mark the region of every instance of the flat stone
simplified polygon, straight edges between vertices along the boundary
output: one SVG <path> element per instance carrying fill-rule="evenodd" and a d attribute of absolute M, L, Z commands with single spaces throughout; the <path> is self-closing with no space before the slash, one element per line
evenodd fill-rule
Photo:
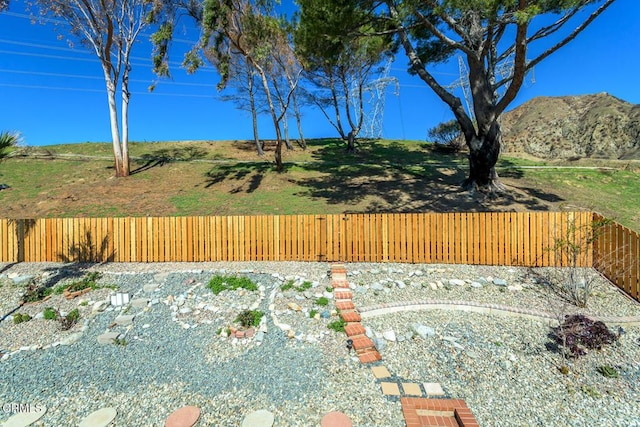
<path fill-rule="evenodd" d="M 412 332 L 413 331 L 414 332 L 423 339 L 427 339 L 429 337 L 435 336 L 436 331 L 435 330 L 435 329 L 419 323 L 415 323 L 411 325 Z"/>
<path fill-rule="evenodd" d="M 13 282 L 17 285 L 25 283 L 33 279 L 36 276 L 30 275 L 19 275 L 12 277 Z"/>
<path fill-rule="evenodd" d="M 145 298 L 136 298 L 138 299 L 134 299 L 131 301 L 131 305 L 136 308 L 143 308 L 147 306 L 149 302 L 149 299 Z"/>
<path fill-rule="evenodd" d="M 168 277 L 170 273 L 166 272 L 162 272 L 164 273 L 158 273 L 154 275 L 154 280 L 157 282 L 164 282 Z"/>
<path fill-rule="evenodd" d="M 34 423 L 43 417 L 47 410 L 46 406 L 38 405 L 33 405 L 28 412 L 20 412 L 14 415 L 7 420 L 2 426 L 5 427 L 26 427 Z"/>
<path fill-rule="evenodd" d="M 350 418 L 345 414 L 341 412 L 336 411 L 326 414 L 321 420 L 320 427 L 352 427 L 352 422 Z"/>
<path fill-rule="evenodd" d="M 385 382 L 381 382 L 380 385 L 381 385 L 382 393 L 385 395 L 399 396 L 400 392 L 398 384 L 394 383 Z"/>
<path fill-rule="evenodd" d="M 242 422 L 241 427 L 269 427 L 273 426 L 275 419 L 273 413 L 266 410 L 258 410 L 247 415 Z"/>
<path fill-rule="evenodd" d="M 192 312 L 192 309 L 189 307 L 183 307 L 179 309 L 179 313 L 182 314 L 188 314 Z"/>
<path fill-rule="evenodd" d="M 382 291 L 384 290 L 384 286 L 381 283 L 377 282 L 371 285 L 371 289 L 375 291 Z"/>
<path fill-rule="evenodd" d="M 391 376 L 390 372 L 388 370 L 385 366 L 375 366 L 377 367 L 372 367 L 371 370 L 374 375 L 374 377 L 379 379 L 382 378 L 387 378 Z"/>
<path fill-rule="evenodd" d="M 450 285 L 455 286 L 461 286 L 465 285 L 465 281 L 464 280 L 456 279 L 450 279 L 449 282 Z"/>
<path fill-rule="evenodd" d="M 80 422 L 79 427 L 105 427 L 109 425 L 115 418 L 117 414 L 116 409 L 112 408 L 102 408 L 92 413 L 85 418 Z"/>
<path fill-rule="evenodd" d="M 507 284 L 506 280 L 498 278 L 494 278 L 493 281 L 494 285 L 501 286 L 506 286 Z"/>
<path fill-rule="evenodd" d="M 184 406 L 171 414 L 167 419 L 165 423 L 165 427 L 191 427 L 195 425 L 198 420 L 200 416 L 200 409 L 195 406 Z"/>
<path fill-rule="evenodd" d="M 121 315 L 116 317 L 115 322 L 118 325 L 123 326 L 127 326 L 132 324 L 135 317 L 135 315 Z"/>
<path fill-rule="evenodd" d="M 419 384 L 413 383 L 402 383 L 402 388 L 405 395 L 414 396 L 422 396 L 422 392 L 420 388 Z"/>
<path fill-rule="evenodd" d="M 92 308 L 92 312 L 96 313 L 101 312 L 102 312 L 109 306 L 110 302 L 105 300 L 101 301 L 98 301 L 93 304 Z"/>
<path fill-rule="evenodd" d="M 112 344 L 120 335 L 119 333 L 115 332 L 109 332 L 101 334 L 97 338 L 97 340 L 99 344 Z"/>
<path fill-rule="evenodd" d="M 475 281 L 471 283 L 471 287 L 476 288 L 481 288 L 483 285 L 479 282 L 475 282 Z"/>
<path fill-rule="evenodd" d="M 394 283 L 396 283 L 396 286 L 400 289 L 402 289 L 406 288 L 406 284 L 405 282 L 401 280 L 398 280 Z"/>
<path fill-rule="evenodd" d="M 148 283 L 150 284 L 145 284 L 143 287 L 144 292 L 153 292 L 160 286 L 156 283 Z"/>
<path fill-rule="evenodd" d="M 430 284 L 429 282 L 429 287 L 433 290 L 437 290 L 438 288 L 437 284 L 432 282 Z"/>
<path fill-rule="evenodd" d="M 427 395 L 430 396 L 443 396 L 444 392 L 440 384 L 441 383 L 423 383 L 423 386 Z"/>
<path fill-rule="evenodd" d="M 388 330 L 384 332 L 383 333 L 383 337 L 388 341 L 394 342 L 397 340 L 395 332 L 392 330 Z"/>
<path fill-rule="evenodd" d="M 82 332 L 76 332 L 66 337 L 60 341 L 60 345 L 70 345 L 79 341 L 82 336 Z"/>
<path fill-rule="evenodd" d="M 512 285 L 507 287 L 507 289 L 510 291 L 522 291 L 523 289 L 524 288 L 520 285 Z"/>
<path fill-rule="evenodd" d="M 295 303 L 291 302 L 287 304 L 288 308 L 294 311 L 301 311 L 301 306 Z"/>

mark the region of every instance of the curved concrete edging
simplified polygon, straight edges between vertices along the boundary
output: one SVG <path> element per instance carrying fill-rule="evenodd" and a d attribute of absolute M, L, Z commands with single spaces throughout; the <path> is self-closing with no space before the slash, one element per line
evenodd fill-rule
<path fill-rule="evenodd" d="M 546 312 L 503 305 L 488 304 L 466 301 L 436 300 L 428 300 L 424 301 L 418 301 L 391 303 L 359 308 L 357 310 L 363 319 L 371 318 L 389 314 L 412 311 L 435 310 L 456 310 L 486 314 L 494 314 L 525 318 L 536 320 L 547 320 L 550 326 L 557 326 L 558 322 L 556 318 L 553 314 Z M 588 316 L 593 319 L 615 324 L 629 326 L 640 326 L 640 316 L 614 317 L 616 316 Z"/>

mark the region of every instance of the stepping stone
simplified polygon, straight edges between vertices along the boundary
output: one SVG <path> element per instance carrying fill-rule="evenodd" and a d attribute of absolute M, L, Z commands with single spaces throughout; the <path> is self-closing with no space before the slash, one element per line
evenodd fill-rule
<path fill-rule="evenodd" d="M 338 411 L 334 411 L 327 414 L 322 418 L 321 423 L 321 427 L 352 427 L 352 423 L 350 419 L 347 415 L 343 413 Z"/>
<path fill-rule="evenodd" d="M 272 427 L 275 419 L 273 414 L 266 410 L 258 410 L 247 415 L 242 422 L 241 427 Z"/>
<path fill-rule="evenodd" d="M 97 338 L 97 340 L 99 344 L 112 344 L 120 335 L 119 333 L 115 332 L 109 332 L 101 334 Z"/>
<path fill-rule="evenodd" d="M 93 412 L 85 418 L 80 422 L 79 427 L 105 427 L 109 425 L 115 418 L 117 414 L 116 409 L 108 407 L 110 408 L 103 408 Z"/>
<path fill-rule="evenodd" d="M 20 412 L 14 415 L 7 420 L 2 426 L 5 427 L 26 427 L 32 424 L 37 421 L 44 416 L 47 410 L 46 406 L 41 406 L 37 407 L 33 406 L 35 407 L 31 407 L 29 412 Z"/>
<path fill-rule="evenodd" d="M 442 396 L 445 394 L 440 384 L 438 383 L 423 383 L 423 386 L 427 395 L 430 396 Z"/>
<path fill-rule="evenodd" d="M 147 306 L 149 301 L 147 298 L 136 298 L 138 299 L 134 299 L 131 301 L 131 305 L 136 308 L 143 308 Z"/>
<path fill-rule="evenodd" d="M 400 395 L 400 391 L 397 383 L 382 382 L 381 385 L 383 395 L 389 395 L 398 396 Z"/>
<path fill-rule="evenodd" d="M 135 317 L 135 315 L 121 315 L 116 317 L 115 322 L 118 325 L 123 326 L 127 326 L 132 324 Z"/>
<path fill-rule="evenodd" d="M 200 409 L 195 406 L 185 406 L 173 412 L 167 419 L 165 423 L 165 427 L 193 427 L 198 420 L 200 416 Z"/>
<path fill-rule="evenodd" d="M 76 332 L 66 337 L 60 341 L 60 345 L 64 345 L 66 346 L 71 345 L 76 342 L 79 341 L 82 336 L 82 332 Z"/>
<path fill-rule="evenodd" d="M 419 384 L 413 383 L 402 383 L 402 387 L 405 395 L 414 396 L 422 396 L 422 392 L 420 388 Z"/>
<path fill-rule="evenodd" d="M 382 378 L 387 378 L 391 376 L 390 372 L 388 370 L 385 366 L 375 366 L 377 367 L 372 367 L 371 369 L 374 375 L 374 377 L 379 379 Z"/>

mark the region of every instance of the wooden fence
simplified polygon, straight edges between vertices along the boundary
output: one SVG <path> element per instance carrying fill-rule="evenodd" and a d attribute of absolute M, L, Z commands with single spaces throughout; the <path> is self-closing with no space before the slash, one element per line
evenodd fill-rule
<path fill-rule="evenodd" d="M 66 261 L 94 262 L 243 261 L 287 261 L 449 263 L 526 266 L 561 266 L 569 264 L 571 256 L 551 248 L 564 241 L 580 245 L 588 241 L 585 232 L 594 220 L 594 213 L 584 212 L 492 212 L 488 213 L 444 213 L 247 216 L 87 218 L 52 218 L 29 220 L 14 220 L 0 219 L 0 262 L 21 262 Z M 574 262 L 579 266 L 594 266 L 637 300 L 640 294 L 638 273 L 638 234 L 614 223 L 607 225 L 590 250 L 582 250 Z"/>

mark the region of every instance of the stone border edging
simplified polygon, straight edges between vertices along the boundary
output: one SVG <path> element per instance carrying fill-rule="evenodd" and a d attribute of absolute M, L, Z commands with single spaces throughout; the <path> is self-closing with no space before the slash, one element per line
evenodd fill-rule
<path fill-rule="evenodd" d="M 449 310 L 457 310 L 487 314 L 497 314 L 539 320 L 548 320 L 550 324 L 557 325 L 557 320 L 555 316 L 550 313 L 538 310 L 529 309 L 497 304 L 489 304 L 470 301 L 452 300 L 420 300 L 416 301 L 386 303 L 357 309 L 363 319 L 375 317 L 388 314 L 409 311 L 436 310 L 434 309 Z M 630 326 L 640 326 L 640 316 L 626 316 L 622 317 L 612 316 L 588 316 L 593 319 L 608 323 Z"/>

